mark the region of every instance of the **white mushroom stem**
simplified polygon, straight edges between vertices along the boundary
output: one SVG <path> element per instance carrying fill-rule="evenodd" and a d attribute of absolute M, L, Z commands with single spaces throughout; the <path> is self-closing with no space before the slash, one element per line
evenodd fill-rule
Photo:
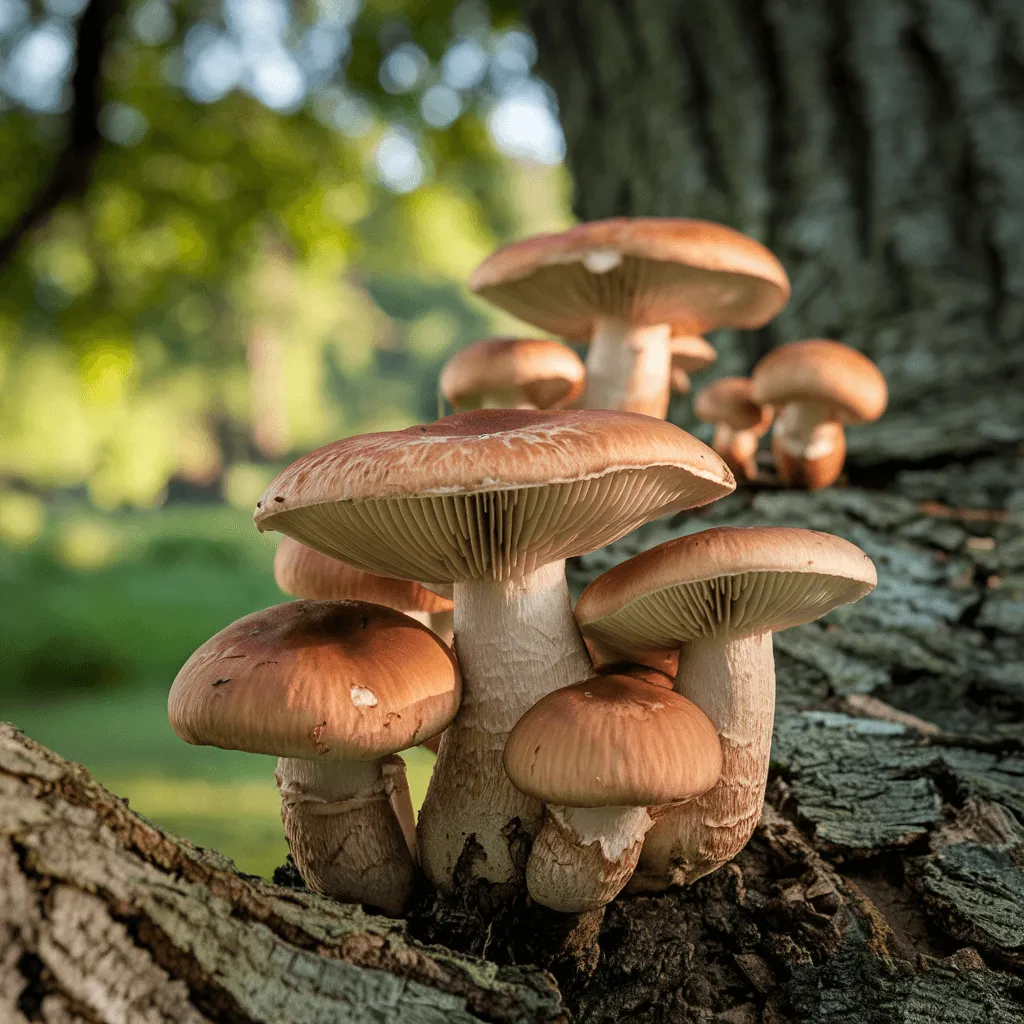
<path fill-rule="evenodd" d="M 712 441 L 712 448 L 720 455 L 737 476 L 753 481 L 757 475 L 756 457 L 760 440 L 757 428 L 737 429 L 725 423 L 721 423 L 716 426 Z"/>
<path fill-rule="evenodd" d="M 830 454 L 835 446 L 836 426 L 842 434 L 842 427 L 833 407 L 827 403 L 807 401 L 790 403 L 784 406 L 774 422 L 773 437 L 794 458 L 814 461 Z"/>
<path fill-rule="evenodd" d="M 415 869 L 412 854 L 391 802 L 391 794 L 405 782 L 404 764 L 399 768 L 400 759 L 387 759 L 387 770 L 379 760 L 365 762 L 317 761 L 280 757 L 275 775 L 280 790 L 285 834 L 296 866 L 309 889 L 342 901 L 368 904 L 395 916 L 402 912 L 413 888 Z"/>
<path fill-rule="evenodd" d="M 496 883 L 521 880 L 530 842 L 542 824 L 543 804 L 516 791 L 505 774 L 501 758 L 508 733 L 522 715 L 543 695 L 584 679 L 592 673 L 591 662 L 573 617 L 562 560 L 539 568 L 521 578 L 506 581 L 456 583 L 454 593 L 456 650 L 462 677 L 462 700 L 458 714 L 444 734 L 419 821 L 419 847 L 424 871 L 436 887 L 449 893 L 460 857 L 472 857 L 469 873 Z"/>
<path fill-rule="evenodd" d="M 629 880 L 637 863 L 645 835 L 654 823 L 646 808 L 625 807 L 578 808 L 549 805 L 543 825 L 534 843 L 527 866 L 526 879 L 529 894 L 537 902 L 551 909 L 565 913 L 581 913 L 601 908 L 615 898 Z"/>
<path fill-rule="evenodd" d="M 607 319 L 598 321 L 592 335 L 586 361 L 586 388 L 582 403 L 583 408 L 616 410 L 642 413 L 664 419 L 669 406 L 671 357 L 669 324 L 639 327 L 622 321 Z"/>
<path fill-rule="evenodd" d="M 713 871 L 734 857 L 748 842 L 762 811 L 769 764 L 775 700 L 775 673 L 771 632 L 747 638 L 730 640 L 714 639 L 695 641 L 683 647 L 674 688 L 704 711 L 713 723 L 722 743 L 723 765 L 719 782 L 708 792 L 688 802 L 665 809 L 647 836 L 629 891 L 659 891 L 673 884 L 686 884 Z"/>

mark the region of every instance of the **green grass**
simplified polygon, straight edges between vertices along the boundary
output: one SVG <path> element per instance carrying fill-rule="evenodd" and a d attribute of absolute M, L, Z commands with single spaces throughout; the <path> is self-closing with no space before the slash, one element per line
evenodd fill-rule
<path fill-rule="evenodd" d="M 175 736 L 166 719 L 166 693 L 179 667 L 197 646 L 236 618 L 284 599 L 273 583 L 271 566 L 277 535 L 260 536 L 246 512 L 224 506 L 179 506 L 159 511 L 104 515 L 76 507 L 51 511 L 46 531 L 30 547 L 0 550 L 0 720 L 11 720 L 35 739 L 88 768 L 99 781 L 152 820 L 198 844 L 213 847 L 233 858 L 242 870 L 266 876 L 286 857 L 273 774 L 274 758 L 190 746 Z M 406 754 L 415 806 L 423 799 L 433 757 L 419 748 Z"/>

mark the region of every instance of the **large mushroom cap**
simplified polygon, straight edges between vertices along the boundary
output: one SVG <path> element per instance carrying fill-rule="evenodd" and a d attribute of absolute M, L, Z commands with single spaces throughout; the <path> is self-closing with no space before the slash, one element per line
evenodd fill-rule
<path fill-rule="evenodd" d="M 589 341 L 596 321 L 612 317 L 638 326 L 670 323 L 681 334 L 701 334 L 720 327 L 758 327 L 772 318 L 790 297 L 789 281 L 780 263 L 768 249 L 747 236 L 722 225 L 696 220 L 661 218 L 618 218 L 583 224 L 560 233 L 539 235 L 499 248 L 474 271 L 469 286 L 491 302 L 524 320 L 562 337 Z"/>
<path fill-rule="evenodd" d="M 361 600 L 383 605 L 404 612 L 421 612 L 435 613 L 453 610 L 453 601 L 416 582 L 381 576 L 365 572 L 306 546 L 285 535 L 279 543 L 274 560 L 274 575 L 279 588 L 289 596 L 313 600 Z"/>
<path fill-rule="evenodd" d="M 657 687 L 625 675 L 601 675 L 550 693 L 535 704 L 519 721 L 508 737 L 504 755 L 505 770 L 513 784 L 522 792 L 547 803 L 574 807 L 653 806 L 688 799 L 709 790 L 720 778 L 722 758 L 720 742 L 712 723 L 698 707 L 677 693 Z"/>
<path fill-rule="evenodd" d="M 233 623 L 200 647 L 180 670 L 169 693 L 168 712 L 172 727 L 187 742 L 244 751 L 305 759 L 370 760 L 411 747 L 442 731 L 456 714 L 461 694 L 459 672 L 452 653 L 429 629 L 398 611 L 363 602 L 327 602 L 295 601 L 256 612 Z"/>
<path fill-rule="evenodd" d="M 865 355 L 839 342 L 820 339 L 811 339 L 784 345 L 770 352 L 757 363 L 752 373 L 752 396 L 757 403 L 780 406 L 794 402 L 814 402 L 834 406 L 841 420 L 850 423 L 869 422 L 878 419 L 885 410 L 888 395 L 886 382 L 879 368 Z"/>
<path fill-rule="evenodd" d="M 585 379 L 584 365 L 574 351 L 562 343 L 553 340 L 504 338 L 477 342 L 459 351 L 445 364 L 440 377 L 440 387 L 444 396 L 453 407 L 461 411 L 479 408 L 488 395 L 507 395 L 519 402 L 527 402 L 539 409 L 555 409 L 570 403 L 582 393 Z"/>
<path fill-rule="evenodd" d="M 815 620 L 837 606 L 859 600 L 873 589 L 878 581 L 874 565 L 865 553 L 843 538 L 804 529 L 777 527 L 722 527 L 695 533 L 657 546 L 610 569 L 586 587 L 577 604 L 575 615 L 583 633 L 626 655 L 643 650 L 666 650 L 694 640 L 751 636 L 770 631 L 774 632 Z"/>
<path fill-rule="evenodd" d="M 545 564 L 600 548 L 653 518 L 714 501 L 736 487 L 726 464 L 710 448 L 672 424 L 637 414 L 597 411 L 547 412 L 491 409 L 455 414 L 428 425 L 344 439 L 305 455 L 278 475 L 258 502 L 255 517 L 258 528 L 277 530 L 367 571 L 431 581 L 502 580 L 521 576 Z"/>
<path fill-rule="evenodd" d="M 752 383 L 749 378 L 737 377 L 722 377 L 698 392 L 694 400 L 694 412 L 698 419 L 708 423 L 725 424 L 737 430 L 757 428 L 759 434 L 765 433 L 772 422 L 772 411 L 770 406 L 758 404 L 752 397 Z"/>

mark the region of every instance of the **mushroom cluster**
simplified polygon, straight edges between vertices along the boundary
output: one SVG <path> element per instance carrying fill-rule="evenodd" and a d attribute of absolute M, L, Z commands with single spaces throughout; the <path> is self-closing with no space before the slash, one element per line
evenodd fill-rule
<path fill-rule="evenodd" d="M 297 600 L 241 618 L 205 643 L 179 672 L 168 699 L 171 724 L 186 741 L 275 755 L 285 834 L 296 866 L 311 890 L 400 915 L 419 876 L 446 896 L 468 881 L 487 882 L 567 914 L 599 909 L 619 894 L 689 883 L 734 858 L 748 840 L 762 811 L 775 706 L 772 632 L 810 621 L 871 591 L 876 570 L 863 552 L 840 538 L 796 528 L 722 528 L 696 532 L 645 551 L 593 580 L 573 609 L 565 577 L 565 559 L 594 551 L 653 520 L 714 502 L 754 475 L 757 444 L 776 412 L 774 445 L 782 473 L 795 483 L 821 487 L 846 424 L 876 417 L 885 405 L 884 382 L 866 359 L 830 341 L 784 346 L 762 360 L 751 379 L 725 378 L 696 397 L 697 411 L 717 424 L 714 449 L 665 419 L 669 382 L 686 391 L 690 375 L 715 359 L 704 331 L 764 324 L 790 294 L 785 272 L 768 250 L 732 230 L 702 221 L 609 220 L 506 247 L 477 269 L 472 286 L 499 305 L 565 338 L 590 341 L 586 366 L 560 341 L 502 338 L 470 345 L 444 367 L 438 394 L 459 411 L 431 423 L 345 438 L 302 456 L 277 475 L 256 504 L 255 526 L 282 534 L 273 566 L 280 588 Z M 438 757 L 418 819 L 411 805 L 401 750 L 432 741 Z"/>
<path fill-rule="evenodd" d="M 689 394 L 692 374 L 713 365 L 718 355 L 702 334 L 721 328 L 758 328 L 769 322 L 788 301 L 791 287 L 782 265 L 766 247 L 729 227 L 700 220 L 664 218 L 617 218 L 583 224 L 562 232 L 535 236 L 500 248 L 475 269 L 469 284 L 479 295 L 526 322 L 588 348 L 585 370 L 571 349 L 554 341 L 503 339 L 475 343 L 453 356 L 443 370 L 439 393 L 456 410 L 484 407 L 610 409 L 666 418 L 670 393 Z M 779 411 L 771 446 L 780 480 L 791 487 L 826 487 L 838 480 L 845 458 L 844 424 L 876 420 L 886 405 L 885 382 L 876 366 L 860 353 L 838 342 L 813 340 L 783 345 L 756 365 L 751 379 L 725 377 L 698 394 L 693 407 L 698 418 L 716 426 L 713 445 L 743 481 L 756 480 L 758 443 Z"/>

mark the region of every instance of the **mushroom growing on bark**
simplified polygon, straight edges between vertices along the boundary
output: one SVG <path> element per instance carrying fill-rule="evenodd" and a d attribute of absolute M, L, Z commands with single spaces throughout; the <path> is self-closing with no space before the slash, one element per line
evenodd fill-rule
<path fill-rule="evenodd" d="M 725 226 L 704 221 L 663 218 L 619 218 L 583 224 L 560 233 L 540 235 L 502 247 L 481 264 L 471 276 L 470 287 L 491 302 L 526 321 L 567 339 L 589 342 L 583 407 L 633 411 L 664 419 L 669 403 L 671 333 L 696 337 L 718 327 L 759 327 L 776 315 L 789 298 L 790 288 L 784 269 L 770 251 L 752 239 Z"/>
<path fill-rule="evenodd" d="M 647 809 L 687 800 L 707 791 L 717 782 L 722 766 L 721 746 L 714 727 L 705 714 L 685 697 L 628 675 L 603 674 L 546 695 L 527 712 L 510 733 L 504 752 L 505 771 L 517 789 L 547 804 L 544 823 L 533 844 L 525 873 L 529 896 L 546 907 L 566 913 L 581 913 L 603 907 L 619 893 L 635 869 L 645 835 L 654 823 Z"/>
<path fill-rule="evenodd" d="M 713 346 L 700 336 L 690 335 L 674 335 L 670 340 L 671 365 L 670 370 L 670 382 L 672 391 L 679 394 L 688 394 L 691 389 L 690 375 L 711 366 L 717 360 L 717 353 Z"/>
<path fill-rule="evenodd" d="M 836 341 L 813 339 L 782 345 L 761 359 L 752 370 L 752 397 L 756 402 L 775 406 L 776 414 L 772 435 L 772 452 L 778 474 L 789 485 L 817 489 L 831 486 L 841 474 L 846 454 L 844 425 L 874 421 L 882 415 L 887 403 L 887 386 L 881 371 L 869 358 L 856 350 Z"/>
<path fill-rule="evenodd" d="M 260 529 L 275 529 L 368 571 L 454 583 L 456 649 L 463 680 L 463 699 L 458 716 L 443 738 L 419 823 L 421 860 L 429 879 L 446 892 L 466 844 L 475 843 L 471 873 L 495 882 L 515 881 L 521 874 L 517 851 L 539 828 L 542 805 L 513 789 L 500 762 L 508 730 L 545 693 L 588 677 L 593 668 L 573 618 L 563 560 L 607 544 L 651 519 L 715 500 L 735 488 L 729 469 L 708 447 L 674 425 L 624 413 L 480 410 L 448 416 L 429 425 L 345 439 L 308 454 L 282 472 L 259 500 L 255 518 Z"/>
<path fill-rule="evenodd" d="M 681 649 L 675 688 L 707 713 L 721 737 L 724 762 L 720 781 L 711 791 L 684 806 L 667 810 L 648 835 L 630 889 L 656 890 L 693 881 L 734 857 L 749 839 L 761 813 L 768 770 L 774 710 L 774 664 L 771 633 L 817 619 L 839 605 L 856 601 L 875 588 L 877 577 L 872 561 L 855 544 L 827 534 L 795 528 L 722 527 L 700 532 L 661 544 L 607 571 L 584 590 L 575 612 L 584 634 L 630 657 L 645 651 Z"/>
<path fill-rule="evenodd" d="M 402 758 L 393 755 L 444 730 L 458 708 L 460 689 L 458 669 L 450 650 L 427 627 L 396 611 L 368 603 L 296 601 L 253 613 L 225 628 L 198 649 L 179 672 L 169 692 L 168 713 L 173 730 L 187 742 L 279 756 L 277 775 L 286 837 L 297 868 L 310 889 L 342 900 L 366 903 L 391 914 L 400 914 L 411 892 L 415 875 L 414 859 L 390 801 L 394 787 L 407 786 Z"/>
<path fill-rule="evenodd" d="M 570 405 L 583 391 L 585 376 L 584 364 L 571 348 L 555 340 L 502 338 L 477 342 L 464 348 L 451 357 L 442 369 L 439 386 L 442 395 L 457 412 L 480 408 L 558 409 Z"/>
<path fill-rule="evenodd" d="M 696 395 L 694 401 L 694 412 L 698 419 L 716 425 L 711 447 L 723 457 L 738 479 L 751 481 L 757 478 L 756 457 L 760 439 L 769 430 L 774 413 L 770 406 L 757 404 L 752 397 L 751 379 L 739 377 L 724 377 L 710 384 Z"/>

